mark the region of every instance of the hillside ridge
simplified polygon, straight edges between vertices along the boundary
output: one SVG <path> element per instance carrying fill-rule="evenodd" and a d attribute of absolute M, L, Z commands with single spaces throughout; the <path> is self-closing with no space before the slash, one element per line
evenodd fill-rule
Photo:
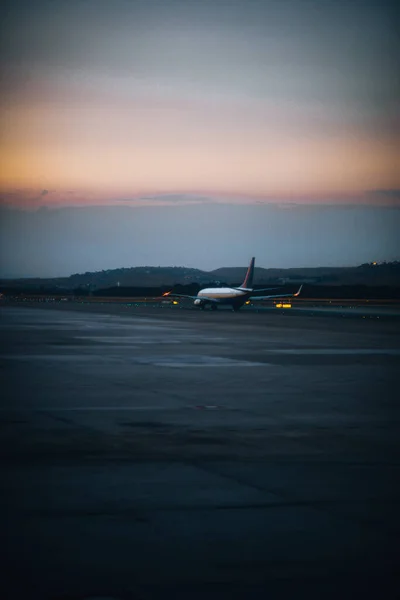
<path fill-rule="evenodd" d="M 212 283 L 219 285 L 239 285 L 243 280 L 247 267 L 221 267 L 211 271 L 204 271 L 199 269 L 179 266 L 141 266 L 106 270 L 73 274 L 67 277 L 45 278 L 36 278 L 0 279 L 0 287 L 42 289 L 50 287 L 62 290 L 72 290 L 82 288 L 93 290 L 104 289 L 112 287 L 153 287 L 196 284 L 200 285 Z M 284 284 L 301 282 L 319 285 L 367 285 L 380 286 L 385 285 L 396 286 L 400 285 L 400 260 L 388 263 L 367 263 L 354 267 L 315 267 L 293 268 L 267 268 L 255 267 L 254 285 L 260 285 L 274 283 Z"/>

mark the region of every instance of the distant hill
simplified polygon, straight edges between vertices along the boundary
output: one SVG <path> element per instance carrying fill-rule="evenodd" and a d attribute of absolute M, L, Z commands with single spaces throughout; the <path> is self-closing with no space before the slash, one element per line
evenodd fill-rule
<path fill-rule="evenodd" d="M 208 284 L 225 285 L 240 285 L 244 279 L 246 267 L 220 268 L 210 272 L 184 267 L 158 267 L 144 266 L 82 273 L 60 278 L 40 278 L 4 279 L 0 280 L 0 292 L 8 289 L 45 291 L 49 289 L 63 291 L 93 291 L 111 288 L 154 288 Z M 355 267 L 320 267 L 314 268 L 270 269 L 256 267 L 254 285 L 307 283 L 313 285 L 336 286 L 348 285 L 387 286 L 400 286 L 400 261 L 382 264 L 368 263 Z"/>
<path fill-rule="evenodd" d="M 400 262 L 396 262 L 376 264 L 377 263 L 366 263 L 357 267 L 319 267 L 279 269 L 273 268 L 269 269 L 259 268 L 255 268 L 255 284 L 262 284 L 274 282 L 285 283 L 300 282 L 327 285 L 374 285 L 378 286 L 387 285 L 395 286 L 400 285 Z M 231 282 L 242 282 L 244 270 L 236 268 L 220 268 L 210 273 L 214 278 L 225 280 Z"/>

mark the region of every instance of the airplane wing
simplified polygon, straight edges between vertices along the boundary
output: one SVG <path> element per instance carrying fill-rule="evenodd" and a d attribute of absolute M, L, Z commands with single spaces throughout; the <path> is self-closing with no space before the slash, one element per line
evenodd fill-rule
<path fill-rule="evenodd" d="M 266 288 L 256 289 L 252 290 L 255 292 L 262 292 L 278 289 L 280 288 L 274 287 L 270 288 Z"/>
<path fill-rule="evenodd" d="M 163 294 L 162 297 L 181 298 L 185 298 L 192 299 L 194 300 L 198 298 L 198 295 L 194 296 L 182 294 L 179 294 L 171 292 L 167 292 Z"/>
<path fill-rule="evenodd" d="M 295 297 L 299 296 L 303 285 L 301 285 L 299 289 L 296 293 L 286 294 L 265 295 L 261 296 L 251 296 L 248 300 L 254 301 L 259 300 L 263 300 L 276 298 L 291 297 Z"/>

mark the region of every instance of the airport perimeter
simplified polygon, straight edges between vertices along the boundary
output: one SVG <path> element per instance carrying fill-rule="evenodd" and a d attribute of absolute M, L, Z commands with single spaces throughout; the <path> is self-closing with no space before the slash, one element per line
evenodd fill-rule
<path fill-rule="evenodd" d="M 75 600 L 102 598 L 120 600 L 175 599 L 398 598 L 399 592 L 398 558 L 400 482 L 399 406 L 400 320 L 395 317 L 350 319 L 308 314 L 281 314 L 273 311 L 205 312 L 167 308 L 59 304 L 55 306 L 1 306 L 1 340 L 2 401 L 0 408 L 0 443 L 2 470 L 0 496 L 3 539 L 2 584 L 9 598 Z"/>

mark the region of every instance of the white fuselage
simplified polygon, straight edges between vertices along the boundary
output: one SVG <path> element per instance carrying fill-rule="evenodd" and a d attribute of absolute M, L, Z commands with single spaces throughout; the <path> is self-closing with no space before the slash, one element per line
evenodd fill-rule
<path fill-rule="evenodd" d="M 232 288 L 224 288 L 204 288 L 198 292 L 198 298 L 205 297 L 205 298 L 224 299 L 228 299 L 239 298 L 246 295 L 248 292 L 244 290 L 240 290 Z"/>
<path fill-rule="evenodd" d="M 199 291 L 194 302 L 195 305 L 204 308 L 206 304 L 211 304 L 211 308 L 216 308 L 218 304 L 227 304 L 239 308 L 245 303 L 251 292 L 251 289 L 238 289 L 226 287 L 219 288 L 205 288 Z"/>

